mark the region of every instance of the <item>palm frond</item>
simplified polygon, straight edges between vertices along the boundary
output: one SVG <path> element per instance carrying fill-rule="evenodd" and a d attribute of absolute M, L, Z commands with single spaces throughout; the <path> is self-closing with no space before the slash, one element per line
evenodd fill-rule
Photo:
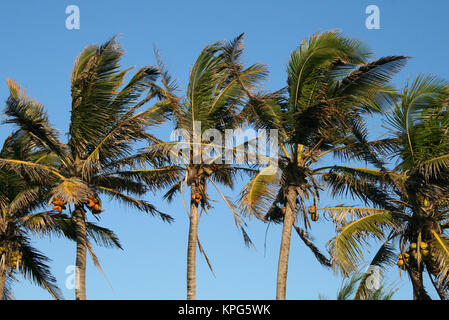
<path fill-rule="evenodd" d="M 332 267 L 332 265 L 329 259 L 322 253 L 320 251 L 315 245 L 312 241 L 311 236 L 308 232 L 294 225 L 294 227 L 296 231 L 301 239 L 312 252 L 313 253 L 320 264 L 326 267 Z"/>
<path fill-rule="evenodd" d="M 435 260 L 436 265 L 438 270 L 436 275 L 442 283 L 445 282 L 445 283 L 449 282 L 449 239 L 443 235 L 439 235 L 438 233 L 433 230 L 431 230 L 434 239 L 433 239 L 431 247 L 431 253 Z"/>
<path fill-rule="evenodd" d="M 47 257 L 42 254 L 37 250 L 30 246 L 27 241 L 22 241 L 20 244 L 20 251 L 22 254 L 23 263 L 20 265 L 19 269 L 22 273 L 25 279 L 30 279 L 31 281 L 44 288 L 56 299 L 61 299 L 62 295 L 60 290 L 56 284 L 56 279 L 52 275 L 49 267 L 46 263 L 50 261 Z"/>
<path fill-rule="evenodd" d="M 59 133 L 50 125 L 48 117 L 42 105 L 38 102 L 31 99 L 25 94 L 25 90 L 21 91 L 21 87 L 11 79 L 8 79 L 8 86 L 10 91 L 10 95 L 6 102 L 5 114 L 8 118 L 3 122 L 8 123 L 13 123 L 23 132 L 27 134 L 38 146 L 46 150 L 53 152 L 63 159 L 67 159 L 67 147 L 59 139 Z"/>
<path fill-rule="evenodd" d="M 262 169 L 241 191 L 238 206 L 243 215 L 253 215 L 259 218 L 261 218 L 268 213 L 269 209 L 276 198 L 277 194 L 277 183 L 279 179 L 279 172 L 273 167 L 268 166 Z"/>
<path fill-rule="evenodd" d="M 365 246 L 368 245 L 367 240 L 372 237 L 381 240 L 385 237 L 384 230 L 395 226 L 395 222 L 390 212 L 385 210 L 382 211 L 368 214 L 343 226 L 342 228 L 338 230 L 338 235 L 330 240 L 327 245 L 327 246 L 332 258 L 332 262 L 334 266 L 334 270 L 339 270 L 343 275 L 347 275 L 352 271 L 356 270 L 358 265 L 363 261 L 363 251 L 368 248 L 362 248 L 361 245 Z"/>
<path fill-rule="evenodd" d="M 169 215 L 161 212 L 148 202 L 144 200 L 139 200 L 125 194 L 114 189 L 110 188 L 102 187 L 98 187 L 98 191 L 104 193 L 112 198 L 120 201 L 129 206 L 137 209 L 143 212 L 149 213 L 152 215 L 157 215 L 164 221 L 168 222 L 172 222 L 173 218 Z"/>

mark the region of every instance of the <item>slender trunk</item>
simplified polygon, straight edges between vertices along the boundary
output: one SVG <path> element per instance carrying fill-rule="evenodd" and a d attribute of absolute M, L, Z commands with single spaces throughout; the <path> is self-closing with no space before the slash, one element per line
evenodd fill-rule
<path fill-rule="evenodd" d="M 0 265 L 0 300 L 4 300 L 5 289 L 6 275 L 6 264 L 2 263 Z"/>
<path fill-rule="evenodd" d="M 409 273 L 413 288 L 413 299 L 416 300 L 432 300 L 426 292 L 424 287 L 423 280 L 422 272 L 419 271 L 415 269 L 409 269 L 408 272 Z"/>
<path fill-rule="evenodd" d="M 288 187 L 287 192 L 287 203 L 285 212 L 284 216 L 282 236 L 281 243 L 279 259 L 278 263 L 277 284 L 276 300 L 286 300 L 286 287 L 288 267 L 289 256 L 291 235 L 292 228 L 294 221 L 294 210 L 296 206 L 296 191 L 294 187 Z"/>
<path fill-rule="evenodd" d="M 73 214 L 73 218 L 75 223 L 76 241 L 76 264 L 75 281 L 76 279 L 75 292 L 76 300 L 86 300 L 86 291 L 85 284 L 86 266 L 87 236 L 86 229 L 85 216 L 83 210 L 80 208 L 76 208 Z"/>
<path fill-rule="evenodd" d="M 187 262 L 187 300 L 196 300 L 196 251 L 197 241 L 198 219 L 198 204 L 191 198 L 190 215 L 190 219 L 188 239 Z M 193 184 L 191 187 L 191 194 L 192 196 L 196 193 L 196 188 Z"/>

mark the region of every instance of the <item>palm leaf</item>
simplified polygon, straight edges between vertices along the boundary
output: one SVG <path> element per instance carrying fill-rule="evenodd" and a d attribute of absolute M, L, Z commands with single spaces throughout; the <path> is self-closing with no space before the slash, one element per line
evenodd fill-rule
<path fill-rule="evenodd" d="M 389 211 L 383 210 L 374 212 L 345 225 L 339 230 L 338 235 L 330 240 L 327 245 L 332 258 L 333 265 L 335 270 L 339 270 L 342 274 L 347 275 L 352 271 L 357 269 L 357 265 L 363 260 L 363 249 L 360 245 L 368 245 L 367 238 L 372 237 L 382 240 L 384 237 L 384 229 L 394 227 L 395 223 L 391 214 Z M 367 209 L 367 214 L 371 210 Z"/>

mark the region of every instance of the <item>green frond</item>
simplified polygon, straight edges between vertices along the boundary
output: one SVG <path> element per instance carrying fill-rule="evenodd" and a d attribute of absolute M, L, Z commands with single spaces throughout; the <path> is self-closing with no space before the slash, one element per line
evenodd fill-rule
<path fill-rule="evenodd" d="M 116 248 L 123 249 L 116 234 L 111 230 L 97 225 L 97 224 L 90 222 L 86 223 L 86 230 L 89 238 L 93 239 L 95 243 L 104 247 Z"/>
<path fill-rule="evenodd" d="M 388 190 L 389 184 L 384 183 L 388 181 L 388 174 L 384 174 L 378 171 L 369 169 L 363 169 L 347 167 L 334 167 L 324 178 L 327 185 L 331 192 L 332 196 L 348 195 L 354 198 L 357 197 L 366 203 L 370 202 L 376 206 L 385 207 L 392 209 L 393 208 L 389 201 L 390 197 Z"/>
<path fill-rule="evenodd" d="M 56 284 L 56 280 L 51 273 L 49 267 L 46 263 L 50 261 L 47 257 L 42 254 L 37 250 L 29 245 L 27 241 L 22 241 L 20 244 L 20 251 L 22 254 L 23 263 L 19 267 L 20 272 L 23 274 L 24 278 L 30 280 L 39 286 L 46 289 L 55 299 L 61 299 L 62 295 L 60 290 Z"/>
<path fill-rule="evenodd" d="M 349 206 L 339 205 L 337 206 L 320 208 L 318 209 L 326 212 L 330 217 L 333 222 L 336 226 L 338 228 L 342 227 L 350 222 L 368 215 L 385 212 L 385 209 L 373 208 L 367 208 L 356 206 Z"/>
<path fill-rule="evenodd" d="M 51 166 L 41 164 L 33 162 L 14 159 L 10 159 L 0 158 L 0 169 L 10 170 L 14 172 L 20 176 L 24 174 L 32 178 L 33 180 L 42 182 L 46 177 L 47 179 L 49 173 L 55 176 L 60 179 L 66 178 L 59 172 L 59 170 Z"/>
<path fill-rule="evenodd" d="M 20 86 L 10 78 L 7 82 L 10 91 L 10 95 L 6 102 L 6 107 L 4 112 L 7 118 L 3 123 L 10 123 L 14 124 L 34 142 L 38 146 L 50 152 L 53 152 L 63 159 L 67 159 L 67 150 L 66 145 L 59 140 L 59 133 L 51 127 L 47 114 L 44 110 L 43 105 L 25 95 L 25 90 L 22 91 Z"/>
<path fill-rule="evenodd" d="M 338 31 L 329 31 L 319 34 L 315 34 L 305 41 L 302 42 L 299 48 L 292 52 L 288 65 L 288 81 L 287 79 L 289 94 L 290 104 L 296 113 L 300 108 L 304 108 L 309 104 L 308 101 L 312 95 L 316 94 L 314 91 L 324 79 L 322 75 L 323 70 L 330 68 L 335 61 L 341 61 L 345 63 L 357 64 L 366 62 L 366 59 L 370 56 L 370 52 L 360 41 L 343 37 Z"/>
<path fill-rule="evenodd" d="M 174 220 L 171 216 L 161 212 L 148 202 L 144 200 L 139 200 L 132 197 L 123 193 L 113 189 L 99 186 L 98 191 L 110 196 L 113 199 L 115 199 L 131 207 L 143 212 L 148 213 L 152 215 L 157 215 L 164 221 L 168 222 L 172 222 Z"/>
<path fill-rule="evenodd" d="M 261 219 L 267 214 L 269 209 L 276 198 L 278 188 L 277 183 L 279 180 L 279 172 L 275 167 L 269 166 L 264 168 L 254 177 L 250 181 L 242 190 L 239 197 L 239 210 L 245 215 L 255 216 L 260 219 Z"/>
<path fill-rule="evenodd" d="M 153 67 L 147 67 L 141 68 L 124 88 L 120 90 L 126 75 L 130 69 L 120 71 L 120 60 L 124 54 L 115 37 L 101 46 L 92 45 L 85 48 L 81 54 L 76 59 L 72 74 L 71 88 L 72 94 L 72 109 L 69 133 L 70 138 L 69 143 L 74 157 L 86 158 L 90 150 L 94 149 L 111 131 L 116 125 L 120 118 L 124 117 L 137 102 L 137 100 L 143 92 L 151 87 L 158 74 L 158 70 Z"/>
<path fill-rule="evenodd" d="M 145 140 L 149 140 L 153 137 L 147 133 L 147 129 L 151 126 L 155 126 L 161 124 L 165 119 L 164 115 L 167 111 L 166 106 L 162 103 L 158 103 L 139 113 L 135 114 L 133 108 L 113 125 L 110 130 L 98 143 L 83 162 L 84 175 L 88 177 L 90 172 L 97 172 L 99 167 L 107 168 L 110 163 L 132 154 L 133 150 L 132 143 Z"/>
<path fill-rule="evenodd" d="M 449 98 L 449 91 L 447 88 L 448 82 L 431 75 L 420 75 L 412 83 L 407 83 L 402 93 L 402 98 L 400 102 L 396 104 L 392 110 L 387 116 L 387 122 L 391 129 L 393 136 L 399 139 L 401 148 L 397 153 L 401 157 L 401 161 L 398 167 L 404 169 L 423 165 L 422 171 L 429 170 L 433 167 L 431 159 L 435 159 L 448 153 L 449 144 L 446 135 L 449 117 L 443 107 Z M 429 165 L 425 163 L 430 160 Z"/>
<path fill-rule="evenodd" d="M 434 238 L 431 245 L 431 255 L 435 260 L 435 264 L 437 267 L 437 271 L 435 275 L 439 278 L 441 283 L 449 283 L 449 239 L 443 235 L 439 235 L 435 230 L 430 230 Z"/>
<path fill-rule="evenodd" d="M 312 252 L 320 264 L 324 266 L 325 267 L 332 267 L 332 265 L 329 259 L 322 253 L 320 251 L 315 245 L 312 241 L 313 240 L 310 234 L 306 231 L 294 225 L 294 227 L 296 231 L 301 239 Z"/>
<path fill-rule="evenodd" d="M 183 181 L 183 179 L 182 179 L 177 182 L 178 183 L 173 184 L 171 188 L 164 194 L 163 198 L 167 200 L 168 202 L 172 202 L 176 194 L 181 192 L 182 185 Z"/>
<path fill-rule="evenodd" d="M 175 182 L 179 180 L 185 169 L 175 165 L 171 165 L 173 166 L 160 167 L 153 169 L 144 169 L 136 170 L 120 171 L 113 173 L 120 177 L 132 179 L 136 181 L 142 181 L 147 185 L 149 189 L 155 191 L 170 186 Z"/>
<path fill-rule="evenodd" d="M 213 268 L 211 262 L 204 249 L 198 237 L 197 239 L 198 249 L 205 259 L 210 270 L 214 277 L 215 277 L 215 272 L 214 274 Z"/>
<path fill-rule="evenodd" d="M 131 177 L 121 176 L 114 175 L 113 173 L 106 173 L 93 177 L 90 182 L 97 187 L 104 187 L 120 191 L 121 192 L 126 192 L 135 195 L 143 196 L 148 191 L 148 187 L 146 185 L 143 181 L 137 181 Z"/>
<path fill-rule="evenodd" d="M 385 237 L 384 230 L 389 229 L 395 226 L 395 222 L 390 212 L 385 210 L 369 214 L 369 211 L 365 216 L 360 218 L 345 225 L 338 230 L 338 234 L 328 242 L 327 246 L 332 258 L 334 270 L 339 270 L 343 275 L 347 275 L 352 271 L 356 270 L 358 265 L 363 261 L 363 250 L 367 249 L 366 247 L 362 248 L 361 246 L 367 246 L 368 244 L 367 240 L 372 237 L 381 240 Z"/>
<path fill-rule="evenodd" d="M 401 56 L 388 56 L 362 65 L 356 70 L 352 72 L 337 83 L 336 90 L 336 95 L 343 97 L 344 103 L 352 102 L 358 104 L 368 111 L 382 112 L 386 106 L 394 102 L 394 95 L 391 96 L 389 88 L 383 87 L 387 84 L 389 84 L 393 76 L 404 67 L 409 57 Z"/>
<path fill-rule="evenodd" d="M 338 292 L 337 296 L 337 300 L 351 300 L 354 293 L 356 292 L 357 288 L 357 283 L 362 280 L 362 275 L 355 273 L 352 276 L 344 282 L 343 283 Z"/>

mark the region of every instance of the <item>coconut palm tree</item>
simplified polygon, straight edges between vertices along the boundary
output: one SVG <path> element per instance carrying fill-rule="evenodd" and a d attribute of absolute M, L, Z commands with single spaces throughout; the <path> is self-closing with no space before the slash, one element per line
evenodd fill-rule
<path fill-rule="evenodd" d="M 373 206 L 368 208 L 341 206 L 326 209 L 339 227 L 337 236 L 328 243 L 328 247 L 333 257 L 336 268 L 348 275 L 363 259 L 363 251 L 361 247 L 371 237 L 382 240 L 384 244 L 378 254 L 383 250 L 385 244 L 395 243 L 399 252 L 398 260 L 386 259 L 383 266 L 397 262 L 399 268 L 407 272 L 412 283 L 414 299 L 424 300 L 430 298 L 423 284 L 423 272 L 427 271 L 434 286 L 441 299 L 447 299 L 449 278 L 449 239 L 447 235 L 449 213 L 448 202 L 449 183 L 448 179 L 449 139 L 447 133 L 449 129 L 449 116 L 447 110 L 449 95 L 448 83 L 433 76 L 419 76 L 413 81 L 407 83 L 399 100 L 395 102 L 386 117 L 390 135 L 387 139 L 390 147 L 384 152 L 397 165 L 391 169 L 381 166 L 377 168 L 363 168 L 343 166 L 335 166 L 326 178 L 335 195 L 348 191 Z"/>
<path fill-rule="evenodd" d="M 33 212 L 46 207 L 52 186 L 50 182 L 54 180 L 52 174 L 46 172 L 47 178 L 40 177 L 44 183 L 38 183 L 23 171 L 20 175 L 11 171 L 6 171 L 3 167 L 0 171 L 0 176 L 3 182 L 0 192 L 2 215 L 1 223 L 2 227 L 0 250 L 3 256 L 0 275 L 0 295 L 5 299 L 12 299 L 11 283 L 16 279 L 15 275 L 18 271 L 26 278 L 31 277 L 30 279 L 48 290 L 53 297 L 59 299 L 61 295 L 46 263 L 51 261 L 31 246 L 30 235 L 42 236 L 48 234 L 61 235 L 71 240 L 76 240 L 75 226 L 72 219 L 64 214 L 56 213 L 54 209 L 41 212 Z M 10 135 L 6 140 L 0 154 L 0 158 L 11 159 L 19 159 L 25 161 L 35 162 L 45 165 L 54 165 L 57 158 L 36 146 L 27 134 L 19 130 Z M 90 222 L 86 222 L 87 237 L 102 246 L 122 248 L 117 238 L 112 231 Z M 92 252 L 95 263 L 99 266 L 98 260 Z"/>
<path fill-rule="evenodd" d="M 136 152 L 133 147 L 133 143 L 150 137 L 147 129 L 164 121 L 164 104 L 157 103 L 142 111 L 141 107 L 157 95 L 151 88 L 158 75 L 156 67 L 142 67 L 134 75 L 127 84 L 123 86 L 124 79 L 131 69 L 120 70 L 120 62 L 123 52 L 115 37 L 101 46 L 93 45 L 87 46 L 76 59 L 71 78 L 71 89 L 72 101 L 70 125 L 67 144 L 60 140 L 58 133 L 50 124 L 46 113 L 42 105 L 26 96 L 19 86 L 12 80 L 8 80 L 10 95 L 6 104 L 7 123 L 12 123 L 37 146 L 56 159 L 52 164 L 45 164 L 40 161 L 0 158 L 0 167 L 18 173 L 24 172 L 40 183 L 48 183 L 52 186 L 50 192 L 53 209 L 61 212 L 66 209 L 70 215 L 70 222 L 75 228 L 73 233 L 76 243 L 76 272 L 77 278 L 76 299 L 86 299 L 85 284 L 86 256 L 87 250 L 91 253 L 95 264 L 99 263 L 93 254 L 88 238 L 90 231 L 86 224 L 88 210 L 96 216 L 103 212 L 100 195 L 109 196 L 146 213 L 156 214 L 166 221 L 172 221 L 171 217 L 158 211 L 155 207 L 146 201 L 134 197 L 144 195 L 148 189 L 142 181 L 148 173 L 145 166 L 137 161 Z M 139 101 L 140 96 L 147 90 L 149 94 Z"/>
<path fill-rule="evenodd" d="M 181 193 L 186 211 L 189 217 L 189 227 L 187 251 L 187 299 L 196 299 L 196 262 L 197 244 L 212 271 L 210 262 L 198 238 L 198 225 L 202 212 L 207 212 L 211 205 L 207 189 L 209 183 L 215 187 L 224 201 L 230 208 L 238 228 L 242 231 L 245 242 L 248 246 L 251 242 L 244 228 L 245 224 L 230 199 L 225 196 L 217 184 L 233 188 L 236 174 L 240 171 L 251 171 L 251 169 L 242 167 L 226 162 L 221 138 L 216 136 L 214 141 L 208 134 L 210 129 L 214 129 L 221 135 L 227 129 L 239 128 L 241 121 L 240 111 L 247 97 L 243 85 L 248 90 L 253 90 L 255 86 L 266 74 L 266 67 L 257 63 L 245 69 L 239 60 L 243 50 L 243 34 L 229 42 L 219 42 L 206 46 L 202 51 L 190 71 L 186 96 L 181 98 L 176 95 L 177 86 L 171 79 L 157 52 L 159 68 L 164 86 L 160 88 L 158 92 L 169 106 L 176 130 L 183 138 L 182 142 L 175 141 L 169 142 L 151 139 L 147 151 L 141 154 L 142 159 L 149 159 L 158 164 L 158 168 L 149 184 L 158 188 L 169 187 L 164 197 L 171 202 L 177 193 Z M 212 148 L 221 149 L 209 158 L 205 158 L 207 151 Z M 184 191 L 190 187 L 190 195 L 186 201 Z M 235 153 L 236 147 L 231 147 L 225 150 Z"/>
<path fill-rule="evenodd" d="M 32 211 L 42 206 L 45 199 L 46 186 L 37 184 L 25 175 L 18 175 L 13 172 L 0 169 L 0 178 L 2 182 L 0 189 L 0 299 L 11 299 L 12 293 L 10 286 L 18 273 L 22 275 L 25 279 L 29 278 L 34 283 L 46 289 L 56 299 L 62 298 L 60 291 L 56 284 L 56 280 L 52 275 L 47 264 L 50 260 L 35 248 L 33 246 L 30 239 L 30 233 L 42 228 L 42 225 L 33 225 L 31 221 L 35 215 Z M 37 153 L 30 153 L 29 142 L 16 132 L 6 140 L 0 152 L 0 156 L 10 158 L 19 153 L 23 159 L 27 160 L 41 156 Z"/>
<path fill-rule="evenodd" d="M 379 142 L 367 142 L 363 118 L 363 114 L 381 111 L 385 104 L 390 101 L 391 87 L 389 83 L 391 76 L 404 65 L 406 57 L 401 56 L 385 57 L 368 63 L 371 54 L 362 42 L 344 37 L 335 30 L 314 35 L 305 41 L 291 54 L 287 69 L 287 87 L 275 93 L 264 95 L 252 96 L 244 111 L 251 122 L 258 128 L 269 128 L 278 129 L 279 144 L 278 163 L 264 168 L 245 186 L 241 194 L 240 207 L 244 214 L 254 215 L 266 221 L 271 221 L 283 224 L 277 276 L 276 299 L 285 299 L 289 253 L 292 227 L 294 226 L 301 238 L 313 252 L 321 264 L 330 266 L 328 259 L 319 251 L 305 235 L 310 227 L 310 217 L 314 222 L 319 218 L 316 210 L 321 186 L 318 178 L 325 173 L 317 169 L 316 163 L 323 157 L 330 154 L 372 161 L 376 160 L 371 153 L 379 147 Z M 303 228 L 299 228 L 298 221 L 302 221 Z M 306 202 L 311 202 L 309 208 Z"/>

